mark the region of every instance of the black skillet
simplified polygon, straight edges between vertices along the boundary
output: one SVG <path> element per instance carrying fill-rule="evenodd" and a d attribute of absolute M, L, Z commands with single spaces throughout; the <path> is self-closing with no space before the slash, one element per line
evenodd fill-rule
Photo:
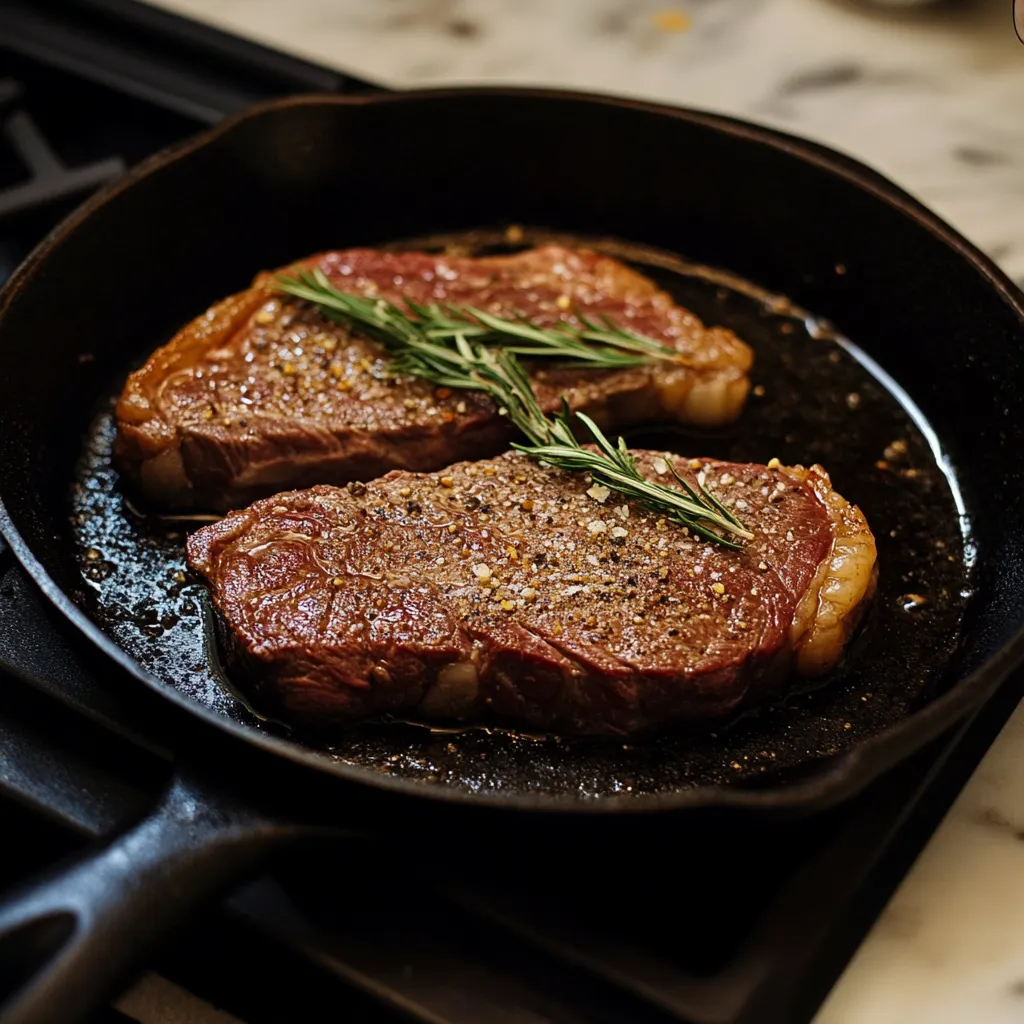
<path fill-rule="evenodd" d="M 0 525 L 13 551 L 53 604 L 119 668 L 158 696 L 181 737 L 178 769 L 168 797 L 152 816 L 108 846 L 0 907 L 0 960 L 27 973 L 32 955 L 58 950 L 7 1005 L 6 1022 L 76 1020 L 109 994 L 156 941 L 211 895 L 261 862 L 268 850 L 304 839 L 396 830 L 406 838 L 584 833 L 597 823 L 639 834 L 656 810 L 686 828 L 697 814 L 788 815 L 818 812 L 847 798 L 981 704 L 1024 655 L 1024 431 L 1019 413 L 1024 315 L 1021 295 L 987 259 L 908 196 L 870 170 L 818 146 L 733 120 L 639 103 L 532 90 L 458 90 L 351 98 L 302 98 L 262 105 L 143 165 L 65 220 L 8 282 L 0 308 Z M 125 501 L 107 464 L 109 401 L 129 367 L 215 298 L 245 286 L 254 272 L 317 250 L 418 238 L 421 244 L 498 248 L 553 236 L 589 239 L 635 261 L 709 321 L 732 325 L 757 347 L 756 392 L 740 424 L 715 436 L 637 435 L 632 439 L 695 454 L 826 462 L 840 491 L 863 506 L 880 539 L 881 584 L 875 611 L 844 667 L 826 686 L 715 732 L 627 744 L 570 743 L 480 732 L 440 735 L 399 723 L 370 726 L 334 740 L 289 736 L 216 680 L 203 640 L 202 599 L 180 572 L 180 525 L 147 517 Z"/>

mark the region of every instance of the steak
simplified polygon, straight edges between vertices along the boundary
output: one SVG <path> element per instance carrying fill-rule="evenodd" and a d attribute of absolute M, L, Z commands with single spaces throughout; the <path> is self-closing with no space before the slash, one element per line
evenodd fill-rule
<path fill-rule="evenodd" d="M 421 380 L 393 378 L 385 351 L 375 342 L 323 317 L 313 305 L 273 291 L 271 274 L 261 274 L 248 291 L 226 298 L 185 327 L 128 379 L 117 407 L 116 467 L 156 505 L 224 511 L 286 488 L 373 478 L 393 469 L 433 471 L 459 460 L 495 455 L 507 448 L 515 433 L 490 400 L 475 393 L 440 390 Z M 747 393 L 751 350 L 727 329 L 707 328 L 646 278 L 610 257 L 551 245 L 506 256 L 456 258 L 418 252 L 389 253 L 365 249 L 321 254 L 286 269 L 318 266 L 338 289 L 390 299 L 471 304 L 500 315 L 522 314 L 540 326 L 573 319 L 571 309 L 601 315 L 680 350 L 684 361 L 608 371 L 532 367 L 531 377 L 543 409 L 557 411 L 563 397 L 610 429 L 641 421 L 670 420 L 717 426 L 738 416 Z"/>
<path fill-rule="evenodd" d="M 418 719 L 484 720 L 567 734 L 633 735 L 675 723 L 710 721 L 774 697 L 790 672 L 817 677 L 835 666 L 875 584 L 875 542 L 862 513 L 833 490 L 824 469 L 692 461 L 680 470 L 691 481 L 702 472 L 707 486 L 756 535 L 741 551 L 723 548 L 573 475 L 509 453 L 491 460 L 457 464 L 435 475 L 394 472 L 367 485 L 321 486 L 266 498 L 189 536 L 188 563 L 207 583 L 219 618 L 226 664 L 234 680 L 252 694 L 254 705 L 297 725 L 344 723 L 385 712 Z M 647 478 L 673 483 L 659 452 L 638 452 L 638 465 Z"/>

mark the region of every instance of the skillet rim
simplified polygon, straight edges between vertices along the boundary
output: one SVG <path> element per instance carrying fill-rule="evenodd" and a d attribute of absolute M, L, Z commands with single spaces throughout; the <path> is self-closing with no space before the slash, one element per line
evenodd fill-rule
<path fill-rule="evenodd" d="M 144 669 L 97 626 L 51 577 L 16 527 L 0 495 L 0 531 L 19 563 L 58 611 L 101 652 L 147 688 L 204 723 L 268 754 L 345 782 L 391 793 L 461 805 L 588 816 L 611 813 L 641 813 L 696 810 L 821 811 L 857 794 L 886 771 L 977 710 L 1024 660 L 1024 625 L 987 660 L 922 709 L 822 763 L 822 767 L 806 780 L 775 783 L 765 788 L 718 785 L 636 796 L 620 794 L 583 800 L 571 795 L 531 794 L 479 794 L 441 783 L 423 783 L 329 760 L 323 753 L 257 730 L 206 707 Z M 469 86 L 354 95 L 304 94 L 258 103 L 179 143 L 154 154 L 133 167 L 122 178 L 98 191 L 53 228 L 23 261 L 0 291 L 0 320 L 52 250 L 123 190 L 237 130 L 241 125 L 275 111 L 304 106 L 357 106 L 444 100 L 464 96 L 556 100 L 619 108 L 688 121 L 750 143 L 771 147 L 843 179 L 912 220 L 967 262 L 1019 317 L 1024 335 L 1024 295 L 988 257 L 912 196 L 860 161 L 823 145 L 734 117 L 628 98 L 561 89 Z"/>

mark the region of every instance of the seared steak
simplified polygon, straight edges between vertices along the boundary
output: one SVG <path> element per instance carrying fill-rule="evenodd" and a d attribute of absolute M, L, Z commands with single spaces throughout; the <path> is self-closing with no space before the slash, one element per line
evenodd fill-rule
<path fill-rule="evenodd" d="M 378 344 L 322 317 L 311 304 L 283 296 L 271 290 L 272 275 L 262 274 L 250 289 L 220 302 L 187 326 L 128 380 L 117 408 L 116 466 L 158 505 L 225 510 L 285 488 L 369 479 L 396 468 L 431 471 L 458 460 L 498 454 L 514 435 L 489 399 L 470 393 L 452 393 L 418 380 L 391 378 L 386 354 Z M 686 362 L 614 371 L 534 370 L 531 377 L 544 409 L 554 412 L 564 394 L 576 409 L 590 412 L 604 427 L 665 418 L 712 426 L 736 418 L 747 394 L 751 350 L 728 330 L 706 327 L 646 278 L 613 259 L 591 252 L 548 246 L 508 256 L 475 258 L 365 250 L 325 253 L 301 264 L 319 267 L 338 288 L 400 301 L 469 303 L 499 314 L 522 313 L 539 325 L 572 319 L 571 308 L 605 316 L 679 349 Z"/>
<path fill-rule="evenodd" d="M 742 552 L 696 539 L 684 529 L 590 485 L 586 477 L 541 466 L 511 452 L 492 460 L 458 464 L 434 475 L 393 472 L 373 483 L 326 486 L 272 496 L 200 530 L 188 539 L 189 565 L 206 579 L 222 624 L 228 665 L 237 682 L 250 686 L 257 704 L 294 723 L 340 723 L 389 711 L 406 717 L 502 721 L 561 733 L 629 735 L 673 723 L 711 720 L 770 697 L 790 670 L 811 677 L 834 667 L 875 583 L 875 542 L 861 512 L 832 490 L 825 470 L 693 461 L 683 475 L 704 472 L 707 485 L 756 535 Z M 648 478 L 672 482 L 659 453 L 640 452 L 639 465 Z"/>

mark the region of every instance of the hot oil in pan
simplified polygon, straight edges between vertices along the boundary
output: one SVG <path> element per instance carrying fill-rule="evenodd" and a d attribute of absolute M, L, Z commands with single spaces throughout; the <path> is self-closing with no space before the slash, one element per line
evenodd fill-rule
<path fill-rule="evenodd" d="M 712 731 L 678 732 L 630 742 L 525 737 L 501 730 L 430 730 L 402 723 L 367 724 L 333 737 L 326 756 L 386 773 L 478 791 L 570 793 L 584 798 L 614 793 L 652 793 L 711 783 L 750 784 L 792 774 L 897 722 L 951 681 L 946 677 L 970 594 L 971 545 L 958 496 L 928 429 L 852 348 L 797 309 L 749 285 L 666 254 L 610 241 L 586 240 L 640 267 L 707 323 L 730 327 L 756 350 L 752 395 L 738 424 L 714 434 L 680 429 L 635 431 L 627 437 L 632 445 L 666 449 L 691 457 L 825 465 L 838 492 L 861 506 L 877 538 L 881 579 L 874 606 L 845 663 L 825 684 Z M 199 524 L 142 516 L 122 497 L 110 460 L 114 424 L 108 403 L 93 422 L 72 494 L 72 518 L 91 614 L 128 653 L 158 678 L 204 704 L 256 728 L 280 731 L 282 727 L 259 718 L 222 680 L 209 653 L 202 588 L 187 578 L 184 561 L 184 533 Z M 509 237 L 494 231 L 405 242 L 404 247 L 457 247 L 470 252 L 497 251 L 550 239 L 580 243 L 539 231 Z"/>

